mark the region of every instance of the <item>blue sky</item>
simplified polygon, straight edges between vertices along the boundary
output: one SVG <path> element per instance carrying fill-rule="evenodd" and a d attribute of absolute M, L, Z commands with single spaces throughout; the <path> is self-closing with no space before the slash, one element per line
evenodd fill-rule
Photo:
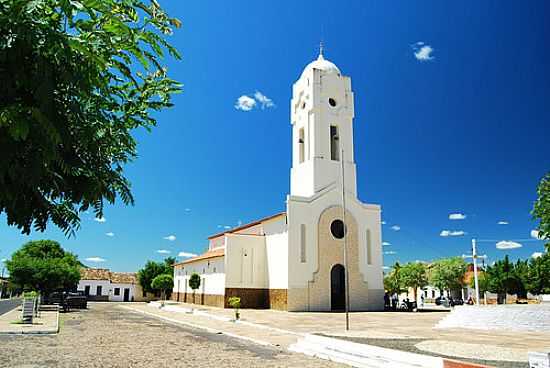
<path fill-rule="evenodd" d="M 184 84 L 184 92 L 174 98 L 175 108 L 157 114 L 159 126 L 151 133 L 137 131 L 139 158 L 126 168 L 136 200 L 135 207 L 112 206 L 105 209 L 105 222 L 94 221 L 90 214 L 83 215 L 82 228 L 75 238 L 68 239 L 53 227 L 45 232 L 24 236 L 6 225 L 5 216 L 0 216 L 0 258 L 6 258 L 26 240 L 48 238 L 55 239 L 82 259 L 99 256 L 104 262 L 83 261 L 89 265 L 121 271 L 135 271 L 149 259 L 160 260 L 168 254 L 158 254 L 158 250 L 195 253 L 205 250 L 208 235 L 285 209 L 291 159 L 289 108 L 292 85 L 306 64 L 317 57 L 319 40 L 325 40 L 325 56 L 351 77 L 355 98 L 355 152 L 360 200 L 383 206 L 383 239 L 392 244 L 385 247 L 384 263 L 425 260 L 468 252 L 471 237 L 494 240 L 526 239 L 522 247 L 505 251 L 496 249 L 495 241 L 479 243 L 480 252 L 489 255 L 489 261 L 508 255 L 525 258 L 543 250 L 543 243 L 529 237 L 535 225 L 529 214 L 539 180 L 550 168 L 550 3 L 543 1 L 517 2 L 378 2 L 356 1 L 348 2 L 308 1 L 292 2 L 160 1 L 169 13 L 183 20 L 183 27 L 170 40 L 183 53 L 183 61 L 166 61 L 171 75 Z M 243 94 L 253 98 L 257 90 L 272 101 L 274 106 L 262 108 L 259 103 L 249 111 L 236 110 L 235 103 Z M 464 232 L 463 236 L 440 236 L 443 230 Z M 450 213 L 465 214 L 464 220 L 449 220 Z M 176 240 L 163 239 L 173 234 Z"/>

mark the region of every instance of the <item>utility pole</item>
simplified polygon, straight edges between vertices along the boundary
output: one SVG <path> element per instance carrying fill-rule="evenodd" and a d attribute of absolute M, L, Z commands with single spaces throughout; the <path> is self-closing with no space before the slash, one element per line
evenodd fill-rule
<path fill-rule="evenodd" d="M 463 255 L 462 258 L 472 258 L 473 260 L 474 281 L 475 285 L 476 303 L 476 305 L 480 306 L 479 297 L 480 297 L 479 292 L 479 285 L 477 269 L 477 258 L 485 259 L 488 256 L 484 255 L 480 256 L 477 255 L 476 244 L 476 240 L 474 237 L 471 242 L 472 242 L 472 255 Z"/>
<path fill-rule="evenodd" d="M 344 155 L 344 151 L 342 148 L 341 153 L 341 165 L 342 187 L 342 218 L 344 226 L 343 247 L 344 272 L 345 284 L 345 311 L 346 327 L 346 331 L 349 331 L 349 278 L 347 256 L 347 224 L 345 218 L 346 211 L 345 198 L 345 188 Z"/>

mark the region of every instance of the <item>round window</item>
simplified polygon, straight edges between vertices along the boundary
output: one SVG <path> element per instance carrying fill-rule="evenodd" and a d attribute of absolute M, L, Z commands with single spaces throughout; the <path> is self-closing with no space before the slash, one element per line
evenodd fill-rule
<path fill-rule="evenodd" d="M 337 103 L 335 99 L 333 98 L 329 98 L 329 100 L 328 101 L 330 106 L 332 107 L 336 107 Z"/>
<path fill-rule="evenodd" d="M 341 220 L 337 219 L 332 222 L 330 228 L 332 234 L 334 238 L 338 239 L 342 239 L 345 235 L 346 231 L 344 224 Z"/>

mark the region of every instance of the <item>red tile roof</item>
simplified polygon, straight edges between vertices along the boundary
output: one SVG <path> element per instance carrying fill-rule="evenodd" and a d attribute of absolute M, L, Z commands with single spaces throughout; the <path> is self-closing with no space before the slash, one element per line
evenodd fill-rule
<path fill-rule="evenodd" d="M 178 263 L 174 264 L 174 266 L 187 264 L 202 260 L 218 257 L 223 257 L 225 254 L 225 248 L 217 248 L 219 249 L 210 250 L 202 254 L 197 256 Z"/>

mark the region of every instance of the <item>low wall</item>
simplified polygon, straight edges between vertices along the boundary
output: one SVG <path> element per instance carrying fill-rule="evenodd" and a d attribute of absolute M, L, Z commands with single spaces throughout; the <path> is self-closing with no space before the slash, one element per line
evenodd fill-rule
<path fill-rule="evenodd" d="M 228 299 L 231 297 L 241 297 L 241 308 L 266 309 L 287 310 L 287 289 L 274 289 L 252 288 L 225 288 L 225 295 L 215 295 L 196 293 L 193 297 L 193 293 L 172 293 L 171 300 L 181 302 L 202 305 L 206 305 L 224 308 L 229 308 Z"/>

